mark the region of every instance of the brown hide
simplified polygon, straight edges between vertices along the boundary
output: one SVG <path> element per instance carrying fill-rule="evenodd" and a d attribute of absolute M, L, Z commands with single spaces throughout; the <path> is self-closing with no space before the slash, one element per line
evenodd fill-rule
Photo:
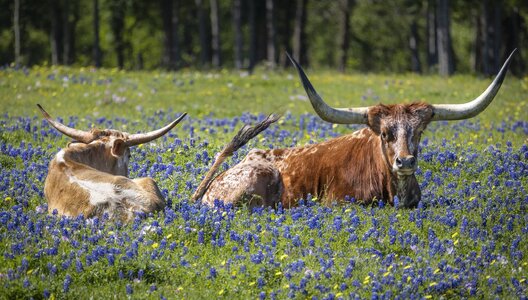
<path fill-rule="evenodd" d="M 281 200 L 284 207 L 289 207 L 295 204 L 298 199 L 305 198 L 308 194 L 331 201 L 336 200 L 342 200 L 347 196 L 353 197 L 360 201 L 369 201 L 375 198 L 380 199 L 389 199 L 389 174 L 388 169 L 380 156 L 381 151 L 378 138 L 368 129 L 364 129 L 358 132 L 329 140 L 325 142 L 304 147 L 288 149 L 271 150 L 269 154 L 280 157 L 276 164 L 283 178 L 284 190 Z"/>
<path fill-rule="evenodd" d="M 360 203 L 371 203 L 374 199 L 387 201 L 392 204 L 394 196 L 398 196 L 403 206 L 408 207 L 414 206 L 419 202 L 421 194 L 413 171 L 408 175 L 400 175 L 392 168 L 395 158 L 401 156 L 412 156 L 417 157 L 421 133 L 430 121 L 432 117 L 432 107 L 423 103 L 414 103 L 405 105 L 378 105 L 371 108 L 368 115 L 369 123 L 369 128 L 365 128 L 354 133 L 316 144 L 303 147 L 283 150 L 270 150 L 269 152 L 281 158 L 276 164 L 283 178 L 284 190 L 281 201 L 285 207 L 289 207 L 302 197 L 306 197 L 308 193 L 329 201 L 335 200 L 342 201 L 346 196 L 353 197 Z M 380 137 L 382 132 L 386 136 L 386 140 Z"/>
<path fill-rule="evenodd" d="M 56 159 L 53 159 L 49 165 L 49 170 L 45 182 L 44 192 L 47 200 L 48 200 L 48 210 L 51 215 L 55 209 L 59 215 L 71 216 L 75 216 L 82 214 L 87 217 L 92 215 L 93 206 L 89 205 L 89 199 L 90 195 L 88 191 L 70 183 L 68 176 L 64 173 L 70 168 L 64 163 L 57 163 Z"/>

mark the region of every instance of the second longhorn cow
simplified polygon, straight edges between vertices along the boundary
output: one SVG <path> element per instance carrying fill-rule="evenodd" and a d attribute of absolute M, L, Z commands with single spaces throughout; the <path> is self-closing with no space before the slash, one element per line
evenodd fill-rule
<path fill-rule="evenodd" d="M 147 133 L 130 134 L 112 129 L 93 129 L 89 132 L 71 128 L 53 119 L 39 104 L 38 106 L 47 122 L 61 133 L 74 139 L 67 147 L 59 151 L 49 164 L 48 174 L 45 181 L 44 193 L 48 201 L 48 210 L 50 214 L 55 211 L 60 215 L 70 216 L 99 217 L 106 213 L 111 217 L 123 221 L 130 221 L 136 212 L 147 213 L 163 209 L 165 205 L 162 195 L 153 179 L 149 178 L 142 178 L 132 179 L 128 178 L 128 167 L 130 155 L 129 147 L 149 142 L 164 135 L 185 117 L 185 113 L 163 128 Z"/>
<path fill-rule="evenodd" d="M 475 116 L 484 110 L 495 97 L 505 77 L 513 52 L 506 61 L 497 76 L 487 89 L 477 98 L 467 103 L 434 105 L 421 103 L 386 105 L 382 104 L 372 106 L 341 109 L 333 108 L 326 104 L 316 91 L 300 66 L 293 58 L 289 57 L 298 72 L 304 88 L 316 113 L 325 121 L 338 124 L 364 124 L 368 126 L 350 134 L 328 140 L 324 142 L 295 148 L 263 150 L 252 149 L 242 161 L 213 179 L 213 176 L 221 162 L 226 158 L 225 151 L 221 152 L 210 171 L 194 195 L 195 200 L 200 198 L 210 205 L 217 199 L 231 203 L 249 201 L 259 205 L 275 205 L 280 202 L 285 207 L 295 206 L 299 200 L 310 194 L 321 199 L 342 201 L 346 196 L 355 198 L 358 202 L 367 204 L 376 199 L 385 201 L 392 204 L 396 195 L 399 199 L 401 206 L 411 208 L 416 206 L 421 199 L 421 190 L 414 173 L 417 167 L 418 149 L 422 133 L 431 121 L 468 119 Z"/>

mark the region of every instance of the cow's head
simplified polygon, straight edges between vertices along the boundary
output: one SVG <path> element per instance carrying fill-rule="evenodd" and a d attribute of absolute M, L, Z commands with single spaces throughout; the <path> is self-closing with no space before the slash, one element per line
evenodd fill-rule
<path fill-rule="evenodd" d="M 164 127 L 160 129 L 146 133 L 131 134 L 111 129 L 92 129 L 89 131 L 83 131 L 69 127 L 55 120 L 38 104 L 37 104 L 48 123 L 63 134 L 76 140 L 68 144 L 68 147 L 59 152 L 58 159 L 63 160 L 67 158 L 89 166 L 100 171 L 115 175 L 128 176 L 128 167 L 130 155 L 129 147 L 149 142 L 162 136 L 175 126 L 185 117 L 186 113 L 183 113 L 180 117 Z"/>
<path fill-rule="evenodd" d="M 316 91 L 300 66 L 292 57 L 288 55 L 298 72 L 304 88 L 316 113 L 324 120 L 332 123 L 343 124 L 366 124 L 379 138 L 381 144 L 382 154 L 387 167 L 391 172 L 397 186 L 399 197 L 404 207 L 413 207 L 419 202 L 421 195 L 414 173 L 417 166 L 418 147 L 422 132 L 430 121 L 449 120 L 459 120 L 474 117 L 484 110 L 491 102 L 497 93 L 505 77 L 509 63 L 515 50 L 508 58 L 492 83 L 480 96 L 469 102 L 461 104 L 447 104 L 431 105 L 422 103 L 387 105 L 380 104 L 368 107 L 357 107 L 341 109 L 331 107 L 323 101 Z"/>
<path fill-rule="evenodd" d="M 429 105 L 421 103 L 414 103 L 406 105 L 377 105 L 370 108 L 368 112 L 368 122 L 367 124 L 380 139 L 382 153 L 387 166 L 395 176 L 406 176 L 413 175 L 417 166 L 418 147 L 422 133 L 433 116 L 433 108 Z"/>

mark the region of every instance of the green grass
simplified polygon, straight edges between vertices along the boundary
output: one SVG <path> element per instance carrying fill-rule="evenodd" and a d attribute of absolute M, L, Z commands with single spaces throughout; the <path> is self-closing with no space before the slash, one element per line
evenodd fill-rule
<path fill-rule="evenodd" d="M 115 70 L 74 69 L 61 67 L 53 68 L 31 68 L 27 76 L 21 71 L 8 70 L 3 72 L 0 82 L 1 102 L 5 112 L 12 116 L 37 116 L 36 102 L 58 115 L 65 116 L 79 115 L 113 116 L 124 115 L 136 119 L 142 116 L 141 111 L 148 115 L 158 110 L 187 111 L 193 118 L 213 114 L 217 117 L 233 117 L 243 112 L 262 113 L 291 111 L 295 115 L 312 111 L 293 69 L 272 73 L 260 71 L 253 75 L 230 71 L 209 72 L 183 71 L 177 73 L 157 72 L 126 72 Z M 326 71 L 308 70 L 308 75 L 316 88 L 329 104 L 338 107 L 420 101 L 431 103 L 459 103 L 474 99 L 487 87 L 492 79 L 461 75 L 445 78 L 434 76 L 420 76 L 413 74 L 394 75 L 358 74 L 342 74 Z M 487 123 L 491 121 L 500 121 L 510 116 L 516 119 L 526 119 L 528 115 L 527 103 L 528 77 L 521 79 L 508 75 L 496 100 L 479 118 Z M 126 102 L 121 104 L 112 101 L 112 95 L 126 98 Z"/>

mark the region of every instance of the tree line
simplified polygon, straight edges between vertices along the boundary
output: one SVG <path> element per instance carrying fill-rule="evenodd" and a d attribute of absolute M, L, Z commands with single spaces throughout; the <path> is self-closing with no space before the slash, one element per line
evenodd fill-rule
<path fill-rule="evenodd" d="M 285 51 L 289 51 L 302 65 L 361 71 L 436 73 L 449 76 L 455 72 L 473 72 L 487 75 L 494 74 L 512 49 L 519 49 L 510 68 L 518 75 L 526 73 L 524 58 L 528 49 L 528 2 L 520 0 L 339 0 L 332 1 L 314 0 L 160 0 L 150 1 L 128 0 L 0 0 L 2 7 L 10 8 L 0 12 L 0 64 L 5 65 L 11 63 L 26 65 L 44 64 L 113 67 L 124 69 L 148 69 L 161 68 L 171 70 L 183 68 L 231 68 L 253 70 L 257 65 L 272 69 L 288 65 Z"/>

